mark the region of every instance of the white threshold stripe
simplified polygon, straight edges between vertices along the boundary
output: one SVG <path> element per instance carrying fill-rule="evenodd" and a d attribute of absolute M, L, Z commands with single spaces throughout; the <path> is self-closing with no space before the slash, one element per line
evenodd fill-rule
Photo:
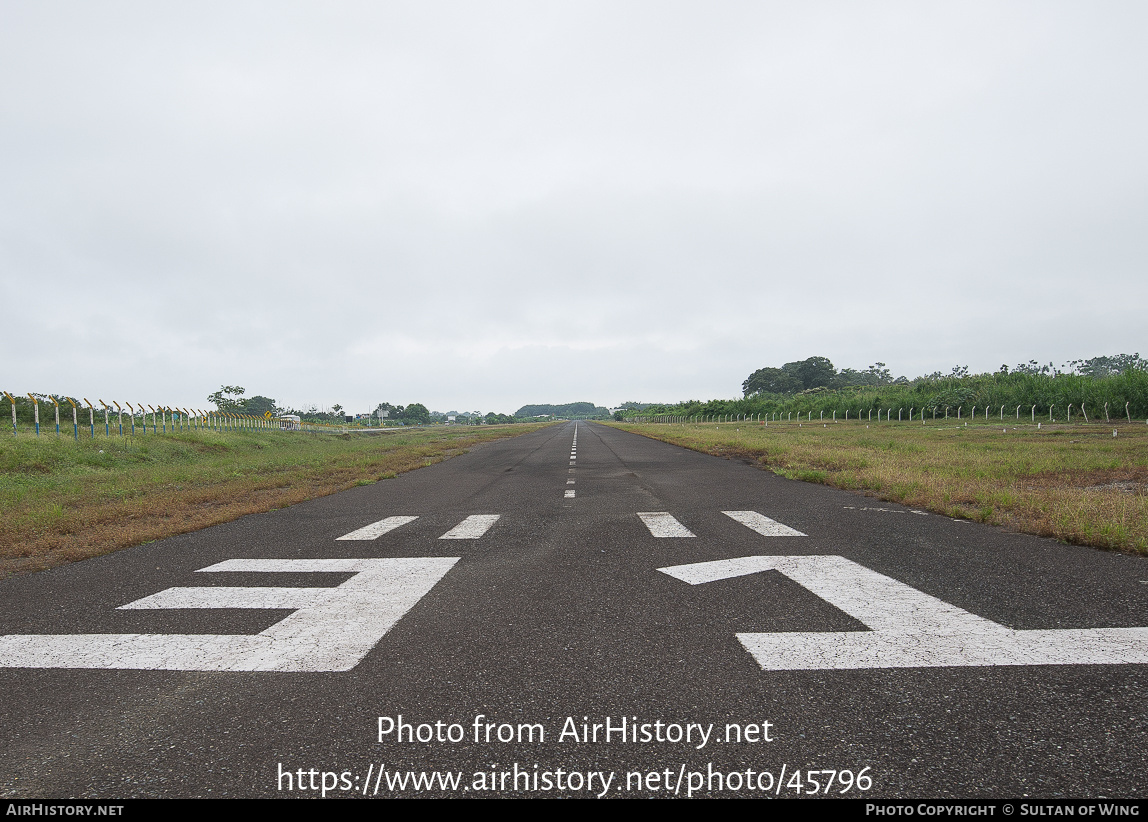
<path fill-rule="evenodd" d="M 440 539 L 477 539 L 483 536 L 495 523 L 501 515 L 494 514 L 492 515 L 473 515 L 469 516 L 451 530 L 441 536 Z"/>
<path fill-rule="evenodd" d="M 722 513 L 738 522 L 763 535 L 780 537 L 793 536 L 808 536 L 803 533 L 778 522 L 755 511 L 723 511 Z"/>
<path fill-rule="evenodd" d="M 863 623 L 869 631 L 740 633 L 735 636 L 764 670 L 803 670 L 1020 665 L 1148 664 L 1148 628 L 1015 630 L 978 616 L 839 556 L 755 556 L 663 568 L 659 571 L 694 585 L 770 570 L 780 572 Z"/>
<path fill-rule="evenodd" d="M 146 634 L 0 635 L 0 668 L 81 668 L 220 671 L 281 671 L 300 672 L 345 671 L 352 669 L 377 643 L 458 561 L 457 557 L 426 558 L 294 560 L 228 560 L 200 570 L 204 572 L 352 572 L 356 575 L 336 587 L 303 589 L 285 588 L 173 588 L 128 604 L 122 608 L 294 608 L 293 613 L 256 635 Z"/>
<path fill-rule="evenodd" d="M 417 516 L 392 516 L 363 527 L 337 538 L 339 540 L 373 540 L 388 532 L 417 519 Z"/>
<path fill-rule="evenodd" d="M 659 538 L 691 538 L 696 536 L 670 514 L 666 512 L 639 512 L 638 515 L 654 537 Z"/>
<path fill-rule="evenodd" d="M 567 489 L 564 493 L 564 498 L 575 498 L 575 491 L 572 489 Z"/>

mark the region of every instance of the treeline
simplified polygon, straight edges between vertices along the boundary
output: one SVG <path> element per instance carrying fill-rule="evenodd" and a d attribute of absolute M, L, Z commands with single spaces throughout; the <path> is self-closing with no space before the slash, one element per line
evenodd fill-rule
<path fill-rule="evenodd" d="M 272 416 L 295 415 L 305 422 L 345 425 L 347 416 L 341 405 L 336 404 L 332 409 L 280 407 L 275 399 L 259 396 L 244 397 L 244 388 L 237 386 L 225 386 L 207 397 L 211 404 L 202 408 L 187 408 L 191 415 L 196 417 L 201 410 L 211 413 L 217 410 L 224 413 L 263 417 L 269 412 Z M 362 420 L 362 425 L 424 425 L 448 422 L 448 417 L 455 416 L 454 425 L 485 425 L 538 422 L 534 419 L 490 412 L 484 415 L 478 412 L 453 414 L 429 411 L 422 403 L 412 403 L 405 406 L 381 403 L 371 412 L 371 418 Z M 82 399 L 63 395 L 32 392 L 39 405 L 39 420 L 42 425 L 54 425 L 55 415 L 53 400 L 59 404 L 61 425 L 72 425 L 72 400 L 77 407 L 76 422 L 82 425 L 103 421 L 105 411 L 99 401 L 95 400 L 91 411 Z M 11 426 L 13 404 L 16 412 L 16 421 L 19 426 L 33 425 L 36 415 L 33 400 L 27 395 L 0 395 L 0 424 Z M 151 414 L 146 405 L 134 404 L 130 407 L 121 403 L 124 416 Z M 183 410 L 157 405 L 154 412 L 160 414 L 164 408 L 170 418 L 172 409 L 183 415 Z M 109 419 L 114 420 L 119 416 L 115 404 L 109 404 Z"/>
<path fill-rule="evenodd" d="M 608 419 L 610 415 L 609 409 L 596 406 L 590 402 L 577 402 L 560 405 L 546 404 L 526 405 L 517 410 L 513 416 L 520 418 L 531 418 L 545 415 L 570 419 Z"/>
<path fill-rule="evenodd" d="M 1031 363 L 1010 369 L 1006 367 L 995 373 L 969 374 L 967 368 L 957 367 L 948 376 L 935 373 L 913 379 L 892 378 L 880 362 L 865 372 L 852 372 L 846 376 L 869 373 L 872 384 L 834 384 L 843 372 L 821 368 L 819 379 L 828 376 L 827 384 L 786 392 L 760 389 L 762 368 L 744 382 L 745 398 L 730 400 L 690 401 L 616 413 L 616 420 L 665 414 L 683 416 L 706 415 L 809 414 L 844 419 L 847 411 L 852 420 L 881 408 L 882 414 L 891 408 L 894 418 L 902 408 L 906 417 L 911 407 L 917 419 L 923 407 L 929 417 L 936 408 L 938 416 L 956 416 L 959 407 L 966 418 L 975 405 L 980 418 L 988 407 L 992 417 L 999 417 L 1003 405 L 1005 418 L 1016 418 L 1018 405 L 1021 418 L 1033 417 L 1048 420 L 1051 407 L 1053 418 L 1063 419 L 1071 403 L 1078 417 L 1083 405 L 1090 419 L 1105 419 L 1105 404 L 1110 418 L 1148 419 L 1148 364 L 1137 355 L 1120 355 L 1066 363 L 1072 371 Z M 798 380 L 793 368 L 786 376 Z M 818 374 L 812 367 L 805 374 Z M 763 378 L 774 379 L 772 371 Z"/>

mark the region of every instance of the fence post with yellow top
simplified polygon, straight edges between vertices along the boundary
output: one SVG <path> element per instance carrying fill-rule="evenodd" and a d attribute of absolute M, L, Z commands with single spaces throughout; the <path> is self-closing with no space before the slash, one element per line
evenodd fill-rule
<path fill-rule="evenodd" d="M 32 401 L 34 409 L 34 419 L 35 433 L 37 437 L 40 435 L 38 408 L 38 401 L 34 395 L 29 392 L 27 395 Z"/>
<path fill-rule="evenodd" d="M 8 399 L 11 405 L 13 433 L 15 437 L 17 434 L 17 422 L 15 400 L 12 396 L 6 392 L 3 392 L 5 397 Z"/>

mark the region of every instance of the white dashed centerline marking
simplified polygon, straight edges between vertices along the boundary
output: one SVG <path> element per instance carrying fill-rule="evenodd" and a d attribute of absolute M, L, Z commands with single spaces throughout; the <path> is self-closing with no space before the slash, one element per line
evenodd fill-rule
<path fill-rule="evenodd" d="M 376 522 L 337 538 L 339 540 L 373 540 L 388 532 L 417 519 L 417 516 L 392 516 Z"/>
<path fill-rule="evenodd" d="M 723 511 L 722 513 L 764 536 L 778 537 L 797 536 L 805 536 L 807 535 L 767 517 L 755 511 Z"/>
<path fill-rule="evenodd" d="M 483 536 L 493 525 L 499 519 L 500 515 L 471 515 L 449 531 L 441 536 L 440 539 L 477 539 Z"/>
<path fill-rule="evenodd" d="M 576 426 L 570 452 L 568 473 L 573 473 L 576 464 L 577 444 L 577 424 Z M 564 492 L 564 499 L 571 499 L 575 498 L 575 491 L 572 489 L 566 489 Z M 575 480 L 567 478 L 567 485 L 573 485 Z"/>
<path fill-rule="evenodd" d="M 639 512 L 638 515 L 654 537 L 659 538 L 691 538 L 696 536 L 668 512 Z"/>

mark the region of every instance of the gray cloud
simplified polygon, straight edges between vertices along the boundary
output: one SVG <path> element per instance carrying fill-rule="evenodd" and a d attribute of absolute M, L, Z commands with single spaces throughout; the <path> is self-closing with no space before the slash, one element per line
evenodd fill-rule
<path fill-rule="evenodd" d="M 701 3 L 202 3 L 194 6 L 9 2 L 0 36 L 0 268 L 4 273 L 4 388 L 143 397 L 191 405 L 224 382 L 294 403 L 424 402 L 432 407 L 509 411 L 526 402 L 733 396 L 749 371 L 818 353 L 842 366 L 863 367 L 879 358 L 909 376 L 960 363 L 984 370 L 1033 358 L 1056 360 L 1141 349 L 1148 236 L 1144 29 L 1148 11 L 1136 3 L 807 4 Z"/>

